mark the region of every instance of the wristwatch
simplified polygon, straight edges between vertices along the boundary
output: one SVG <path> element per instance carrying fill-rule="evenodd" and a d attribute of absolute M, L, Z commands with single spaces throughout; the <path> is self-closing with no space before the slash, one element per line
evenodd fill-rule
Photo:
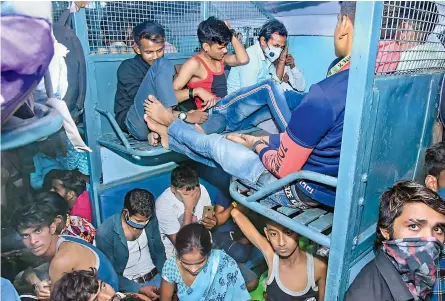
<path fill-rule="evenodd" d="M 267 146 L 267 142 L 265 140 L 261 139 L 259 140 L 257 140 L 252 146 L 251 150 L 255 152 L 256 151 L 256 147 L 261 144 L 266 144 Z"/>
<path fill-rule="evenodd" d="M 179 119 L 185 121 L 187 117 L 187 116 L 186 112 L 180 112 L 178 116 Z"/>

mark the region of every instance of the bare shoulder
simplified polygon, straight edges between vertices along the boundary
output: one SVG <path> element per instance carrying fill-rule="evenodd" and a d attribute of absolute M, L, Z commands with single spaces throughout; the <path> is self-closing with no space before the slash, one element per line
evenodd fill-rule
<path fill-rule="evenodd" d="M 327 270 L 327 264 L 325 260 L 317 256 L 313 255 L 314 260 L 314 264 L 315 274 L 316 279 L 323 278 L 327 277 L 326 276 Z"/>
<path fill-rule="evenodd" d="M 49 271 L 50 279 L 54 281 L 55 280 L 59 279 L 64 273 L 72 271 L 75 265 L 75 261 L 73 261 L 73 255 L 69 256 L 70 254 L 63 250 L 61 250 L 56 253 L 55 257 L 51 260 L 49 267 Z"/>
<path fill-rule="evenodd" d="M 201 62 L 193 56 L 184 62 L 183 68 L 186 67 L 192 69 L 197 69 L 201 66 Z"/>

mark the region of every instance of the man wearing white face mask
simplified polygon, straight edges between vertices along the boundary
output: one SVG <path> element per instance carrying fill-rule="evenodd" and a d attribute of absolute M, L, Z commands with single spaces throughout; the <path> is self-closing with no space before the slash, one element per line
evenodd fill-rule
<path fill-rule="evenodd" d="M 230 72 L 227 83 L 229 95 L 241 88 L 250 86 L 271 78 L 281 81 L 284 74 L 285 62 L 287 55 L 287 48 L 286 44 L 288 33 L 283 23 L 277 20 L 270 20 L 262 26 L 259 35 L 258 42 L 246 49 L 250 59 L 248 64 L 241 66 L 233 67 Z M 275 68 L 274 61 L 279 60 Z"/>
<path fill-rule="evenodd" d="M 271 79 L 278 83 L 282 82 L 285 72 L 285 68 L 291 66 L 290 61 L 290 55 L 288 55 L 288 48 L 286 44 L 288 33 L 284 24 L 277 20 L 270 20 L 263 25 L 259 33 L 258 42 L 246 49 L 249 56 L 249 63 L 241 66 L 232 67 L 228 77 L 227 83 L 228 93 L 231 94 L 243 88 L 257 84 L 266 80 Z M 287 91 L 283 93 L 290 111 L 292 111 L 300 104 L 305 94 L 299 93 L 295 91 Z"/>

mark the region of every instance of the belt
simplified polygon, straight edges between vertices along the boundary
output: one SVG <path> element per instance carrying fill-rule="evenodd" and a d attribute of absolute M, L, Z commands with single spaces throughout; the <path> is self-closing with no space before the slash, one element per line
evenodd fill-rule
<path fill-rule="evenodd" d="M 306 210 L 310 208 L 310 206 L 303 201 L 302 201 L 298 195 L 299 194 L 295 195 L 292 191 L 291 187 L 289 184 L 284 186 L 284 192 L 286 196 L 293 206 L 302 210 Z"/>
<path fill-rule="evenodd" d="M 153 279 L 158 273 L 157 268 L 155 268 L 151 270 L 151 271 L 144 275 L 134 279 L 132 280 L 138 283 L 144 283 L 149 281 Z"/>

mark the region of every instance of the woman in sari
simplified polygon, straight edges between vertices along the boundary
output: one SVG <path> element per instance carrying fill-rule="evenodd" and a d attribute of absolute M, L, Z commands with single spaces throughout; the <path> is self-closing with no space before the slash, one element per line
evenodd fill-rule
<path fill-rule="evenodd" d="M 178 233 L 176 239 L 176 246 L 177 255 L 172 257 L 165 262 L 162 273 L 162 280 L 160 292 L 160 301 L 171 301 L 176 287 L 178 297 L 180 301 L 239 301 L 250 300 L 250 296 L 246 288 L 245 282 L 235 261 L 222 250 L 216 250 L 212 249 L 212 241 L 210 232 L 201 224 L 194 223 L 184 226 Z"/>

